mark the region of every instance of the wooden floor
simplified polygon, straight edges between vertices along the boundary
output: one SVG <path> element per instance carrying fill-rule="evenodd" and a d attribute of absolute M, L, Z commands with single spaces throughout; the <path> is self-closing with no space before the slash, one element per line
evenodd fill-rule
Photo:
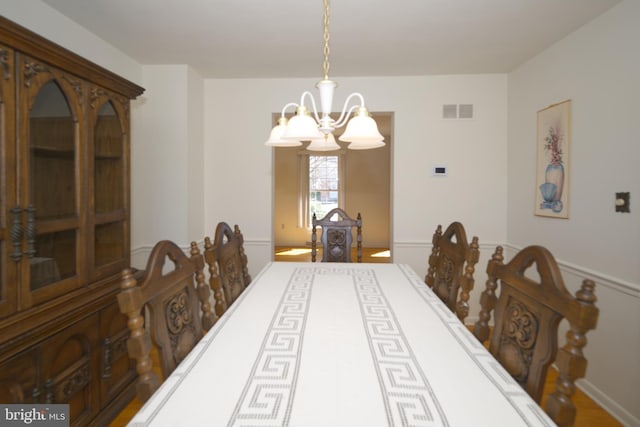
<path fill-rule="evenodd" d="M 573 398 L 575 404 L 577 409 L 576 420 L 574 426 L 577 427 L 622 427 L 623 425 L 578 388 Z M 555 381 L 557 378 L 557 371 L 554 369 L 550 369 L 545 383 L 545 388 L 542 400 L 543 409 L 547 396 L 555 390 Z"/>
<path fill-rule="evenodd" d="M 311 248 L 275 247 L 274 261 L 278 261 L 307 262 L 311 261 Z M 363 258 L 362 262 L 369 263 L 391 263 L 391 258 L 387 248 L 363 248 Z M 322 251 L 320 248 L 317 253 L 317 259 L 319 262 L 322 258 Z M 356 251 L 354 247 L 352 250 L 352 259 L 356 261 Z"/>
<path fill-rule="evenodd" d="M 622 427 L 622 424 L 618 421 L 580 390 L 578 389 L 574 397 L 574 402 L 577 408 L 577 413 L 575 427 Z M 118 427 L 125 426 L 143 405 L 135 397 L 131 402 L 111 423 L 109 427 Z M 275 261 L 291 261 L 302 262 L 311 260 L 310 252 L 294 255 L 278 255 L 282 252 L 293 248 L 276 248 Z M 390 262 L 390 258 L 378 257 L 371 256 L 385 249 L 377 249 L 365 248 L 363 251 L 363 262 L 370 262 L 385 263 Z M 557 373 L 556 369 L 550 369 L 548 374 L 542 401 L 543 406 L 549 393 L 554 390 Z M 154 368 L 159 366 L 155 351 L 152 355 Z"/>

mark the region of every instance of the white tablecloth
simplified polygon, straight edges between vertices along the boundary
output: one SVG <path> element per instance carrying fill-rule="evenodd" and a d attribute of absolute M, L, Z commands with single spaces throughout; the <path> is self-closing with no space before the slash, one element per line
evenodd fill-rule
<path fill-rule="evenodd" d="M 270 426 L 319 427 L 432 426 L 525 426 L 554 425 L 542 410 L 504 370 L 408 266 L 396 264 L 277 263 L 266 266 L 248 288 L 134 418 L 130 426 Z"/>

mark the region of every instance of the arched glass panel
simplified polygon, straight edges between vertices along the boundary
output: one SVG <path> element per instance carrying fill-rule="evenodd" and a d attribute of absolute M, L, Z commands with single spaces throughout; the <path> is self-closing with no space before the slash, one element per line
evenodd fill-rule
<path fill-rule="evenodd" d="M 59 280 L 76 274 L 76 226 L 66 226 L 63 220 L 77 217 L 76 208 L 76 160 L 75 137 L 76 126 L 67 100 L 62 90 L 55 81 L 49 81 L 39 91 L 30 110 L 29 123 L 30 146 L 29 181 L 30 206 L 27 210 L 27 235 L 30 229 L 29 223 L 33 223 L 33 229 L 39 230 L 34 242 L 32 236 L 27 236 L 28 246 L 28 254 L 31 259 L 31 290 L 36 289 Z"/>
<path fill-rule="evenodd" d="M 95 127 L 95 209 L 96 213 L 108 212 L 124 208 L 123 191 L 123 136 L 120 121 L 111 103 L 107 102 L 102 107 L 99 113 Z"/>
<path fill-rule="evenodd" d="M 107 102 L 100 108 L 94 130 L 95 174 L 94 178 L 95 186 L 94 194 L 96 219 L 95 238 L 95 265 L 100 266 L 122 259 L 124 255 L 124 234 L 123 221 L 116 221 L 104 222 L 100 219 L 102 214 L 114 213 L 124 211 L 124 185 L 123 136 L 121 124 L 116 111 L 111 103 Z"/>

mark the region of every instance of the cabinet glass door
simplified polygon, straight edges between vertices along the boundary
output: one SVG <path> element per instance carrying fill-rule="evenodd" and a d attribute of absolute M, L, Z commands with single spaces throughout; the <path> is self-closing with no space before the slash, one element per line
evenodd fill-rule
<path fill-rule="evenodd" d="M 126 143 L 126 113 L 121 104 L 103 91 L 96 89 L 91 92 L 100 96 L 94 100 L 95 106 L 93 121 L 93 159 L 94 163 L 93 190 L 89 192 L 93 200 L 93 230 L 94 236 L 93 240 L 94 268 L 92 278 L 95 279 L 118 272 L 124 268 L 129 255 L 127 243 L 128 229 L 128 164 L 125 159 L 128 151 Z"/>
<path fill-rule="evenodd" d="M 60 88 L 53 80 L 42 87 L 35 100 L 30 117 L 30 196 L 31 204 L 25 209 L 28 230 L 33 220 L 37 224 L 35 240 L 27 237 L 27 253 L 30 257 L 31 271 L 30 288 L 35 290 L 56 282 L 76 275 L 76 229 L 73 225 L 76 214 L 76 194 L 75 165 L 76 161 L 75 142 L 75 123 L 65 97 Z"/>
<path fill-rule="evenodd" d="M 25 305 L 35 305 L 60 295 L 80 285 L 84 274 L 80 267 L 85 256 L 83 252 L 81 225 L 83 219 L 79 213 L 83 195 L 82 181 L 80 181 L 83 153 L 80 143 L 80 129 L 78 123 L 82 121 L 82 84 L 71 76 L 59 72 L 44 65 L 23 58 L 24 75 L 27 80 L 20 90 L 22 116 L 29 119 L 19 122 L 28 138 L 28 144 L 24 143 L 19 154 L 22 171 L 19 191 L 24 231 L 21 276 L 20 280 L 23 284 Z"/>

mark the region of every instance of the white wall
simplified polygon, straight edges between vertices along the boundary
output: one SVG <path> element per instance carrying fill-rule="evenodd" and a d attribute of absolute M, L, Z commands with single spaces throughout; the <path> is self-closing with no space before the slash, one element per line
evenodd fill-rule
<path fill-rule="evenodd" d="M 640 425 L 640 396 L 636 391 L 640 385 L 640 220 L 640 190 L 640 120 L 637 115 L 640 96 L 640 2 L 624 1 L 619 5 L 521 66 L 509 74 L 508 223 L 507 236 L 512 252 L 534 242 L 546 246 L 560 262 L 568 288 L 574 293 L 583 277 L 595 280 L 600 314 L 597 329 L 589 333 L 585 353 L 588 360 L 587 380 L 581 386 L 629 425 Z M 536 111 L 564 99 L 572 99 L 570 178 L 570 219 L 564 220 L 534 216 Z M 622 191 L 631 193 L 631 213 L 615 213 L 614 194 Z"/>
<path fill-rule="evenodd" d="M 204 173 L 206 167 L 204 155 L 204 79 L 194 69 L 190 68 L 187 71 L 187 85 L 188 103 L 186 138 L 183 142 L 188 146 L 188 169 L 184 173 L 188 175 L 187 224 L 186 237 L 189 241 L 196 240 L 200 243 L 205 234 L 205 223 L 204 219 L 205 211 L 204 204 L 205 200 L 203 196 L 206 187 Z"/>
<path fill-rule="evenodd" d="M 349 93 L 356 91 L 364 94 L 369 111 L 394 111 L 394 126 L 392 215 L 394 240 L 393 255 L 395 261 L 409 263 L 421 274 L 425 273 L 430 241 L 437 225 L 459 220 L 465 224 L 470 235 L 479 235 L 482 243 L 492 245 L 506 240 L 506 75 L 462 75 L 454 76 L 366 78 L 335 78 L 339 85 L 334 101 L 339 107 Z M 205 163 L 212 166 L 206 169 L 205 208 L 207 229 L 212 229 L 219 220 L 238 223 L 243 230 L 252 272 L 257 272 L 272 256 L 272 170 L 271 149 L 263 145 L 271 127 L 271 113 L 278 112 L 286 102 L 297 101 L 304 90 L 314 90 L 315 79 L 230 79 L 226 80 L 207 80 L 205 84 Z M 442 105 L 446 103 L 470 103 L 476 106 L 476 118 L 469 121 L 442 121 Z M 448 177 L 431 177 L 431 168 L 435 163 L 449 166 Z"/>
<path fill-rule="evenodd" d="M 203 118 L 203 78 L 187 65 L 154 65 L 143 67 L 142 85 L 146 88 L 145 92 L 135 103 L 139 109 L 134 119 L 140 123 L 139 131 L 133 135 L 132 152 L 132 266 L 144 268 L 149 253 L 156 242 L 168 238 L 187 250 L 192 239 L 201 242 L 204 237 L 204 199 Z"/>

